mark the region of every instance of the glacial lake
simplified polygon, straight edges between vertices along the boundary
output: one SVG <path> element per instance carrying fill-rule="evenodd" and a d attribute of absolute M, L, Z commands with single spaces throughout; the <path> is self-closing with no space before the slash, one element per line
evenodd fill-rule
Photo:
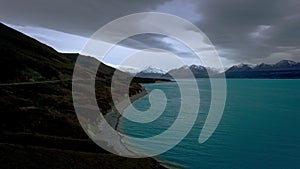
<path fill-rule="evenodd" d="M 228 169 L 254 169 L 258 168 L 271 169 L 293 169 L 300 168 L 300 80 L 260 79 L 227 79 L 227 97 L 224 112 L 221 120 L 217 128 L 213 134 L 206 142 L 199 144 L 198 139 L 210 107 L 211 97 L 211 89 L 209 79 L 197 79 L 200 93 L 200 106 L 198 115 L 195 123 L 185 138 L 173 148 L 155 158 L 170 166 L 181 168 Z M 152 122 L 143 124 L 130 121 L 124 118 L 121 119 L 121 124 L 120 128 L 122 132 L 130 136 L 135 137 L 145 138 L 154 136 L 166 130 L 172 125 L 178 114 L 180 106 L 180 93 L 176 83 L 160 83 L 156 84 L 144 84 L 143 86 L 150 92 L 155 89 L 159 89 L 163 91 L 168 99 L 166 108 L 162 115 Z M 134 103 L 135 108 L 142 111 L 148 109 L 150 105 L 148 96 L 142 98 Z M 166 142 L 160 144 L 168 144 L 168 140 Z"/>

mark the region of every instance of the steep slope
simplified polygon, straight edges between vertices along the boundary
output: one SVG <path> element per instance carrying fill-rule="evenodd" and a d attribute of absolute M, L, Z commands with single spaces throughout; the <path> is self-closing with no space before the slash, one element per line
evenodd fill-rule
<path fill-rule="evenodd" d="M 71 75 L 72 71 L 73 63 L 69 60 L 61 55 L 53 49 L 31 38 L 4 25 L 0 23 L 0 40 L 1 52 L 0 69 L 1 83 L 14 82 L 36 81 L 41 80 L 53 80 L 62 79 L 66 75 Z"/>
<path fill-rule="evenodd" d="M 0 51 L 1 55 L 0 64 L 0 77 L 1 87 L 0 91 L 1 95 L 0 100 L 1 126 L 1 130 L 16 132 L 35 132 L 43 134 L 60 135 L 86 137 L 82 130 L 78 124 L 73 108 L 71 96 L 71 78 L 74 62 L 67 58 L 61 55 L 53 49 L 29 37 L 2 24 L 0 26 Z M 49 83 L 43 83 L 43 82 L 52 81 Z"/>
<path fill-rule="evenodd" d="M 0 28 L 1 45 L 0 50 L 1 55 L 0 66 L 1 70 L 0 72 L 1 76 L 0 80 L 1 84 L 0 112 L 2 116 L 1 120 L 2 130 L 37 132 L 43 134 L 66 136 L 86 137 L 78 123 L 74 110 L 72 102 L 71 84 L 73 69 L 78 54 L 62 54 L 47 46 L 29 37 L 6 26 L 1 23 Z M 104 112 L 111 108 L 110 85 L 110 81 L 115 69 L 104 64 L 101 64 L 98 71 L 96 81 L 97 79 L 96 88 L 97 98 L 101 106 L 100 109 Z M 82 66 L 88 68 L 90 64 L 99 64 L 99 61 L 91 57 L 85 57 L 85 62 Z M 132 83 L 131 93 L 133 94 L 143 89 L 140 85 Z M 124 77 L 129 76 L 124 73 Z"/>
<path fill-rule="evenodd" d="M 77 58 L 77 54 L 62 54 L 47 46 L 0 23 L 0 51 L 1 55 L 0 64 L 0 126 L 0 151 L 1 157 L 6 157 L 0 159 L 0 168 L 17 168 L 21 166 L 24 168 L 51 168 L 52 165 L 62 168 L 69 168 L 66 162 L 59 160 L 49 160 L 52 159 L 70 159 L 74 158 L 91 161 L 94 158 L 99 162 L 87 164 L 77 160 L 72 161 L 72 166 L 80 166 L 80 168 L 107 168 L 130 164 L 129 168 L 151 163 L 148 168 L 160 167 L 151 159 L 142 159 L 136 160 L 118 157 L 109 155 L 90 140 L 83 131 L 79 123 L 73 107 L 72 98 L 72 75 L 75 62 Z M 115 70 L 114 68 L 101 64 L 98 71 L 96 81 L 96 92 L 98 104 L 101 105 L 100 109 L 104 112 L 111 108 L 111 99 L 109 86 L 111 77 Z M 132 82 L 130 90 L 130 95 L 143 90 L 139 84 Z M 86 64 L 95 64 L 100 63 L 95 59 L 90 57 L 86 57 Z M 116 160 L 120 163 L 114 164 Z M 125 72 L 123 76 L 128 76 Z M 39 162 L 44 160 L 44 164 Z M 50 165 L 42 165 L 49 163 Z"/>

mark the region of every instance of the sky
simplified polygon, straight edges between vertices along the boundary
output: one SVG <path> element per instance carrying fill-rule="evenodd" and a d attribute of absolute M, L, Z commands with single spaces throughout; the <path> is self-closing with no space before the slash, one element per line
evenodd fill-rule
<path fill-rule="evenodd" d="M 98 0 L 85 0 L 84 2 L 73 0 L 54 0 L 50 1 L 40 0 L 1 0 L 0 11 L 0 21 L 28 35 L 37 39 L 61 52 L 81 52 L 91 35 L 101 27 L 110 22 L 123 16 L 139 12 L 162 12 L 172 14 L 185 19 L 197 26 L 208 38 L 214 46 L 219 54 L 222 63 L 224 67 L 228 67 L 234 64 L 245 63 L 255 64 L 262 63 L 275 63 L 284 59 L 300 61 L 300 0 L 183 0 L 158 0 L 154 1 L 140 0 L 112 0 L 108 1 Z M 123 54 L 129 51 L 143 49 L 148 47 L 159 46 L 176 54 L 185 52 L 186 48 L 173 39 L 162 36 L 137 36 L 124 42 L 115 50 L 115 56 Z M 193 57 L 179 56 L 188 64 L 200 64 Z M 120 59 L 113 56 L 106 60 L 106 62 L 113 65 Z M 167 69 L 180 66 L 170 61 L 162 68 Z M 184 33 L 188 31 L 186 28 L 182 27 L 180 31 Z M 139 63 L 140 67 L 144 67 L 143 63 Z M 146 63 L 152 64 L 150 60 Z M 209 65 L 213 67 L 213 63 Z"/>

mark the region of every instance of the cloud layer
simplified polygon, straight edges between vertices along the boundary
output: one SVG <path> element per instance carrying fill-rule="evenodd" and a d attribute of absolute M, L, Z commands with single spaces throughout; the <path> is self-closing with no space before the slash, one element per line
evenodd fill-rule
<path fill-rule="evenodd" d="M 228 64 L 243 62 L 255 63 L 262 62 L 275 62 L 281 59 L 292 59 L 300 62 L 300 56 L 299 52 L 300 46 L 300 0 L 221 0 L 170 0 L 148 1 L 135 0 L 129 1 L 118 0 L 106 1 L 89 0 L 82 2 L 70 0 L 61 1 L 57 0 L 48 1 L 40 0 L 26 0 L 22 1 L 12 0 L 2 0 L 0 8 L 0 18 L 2 22 L 22 26 L 28 26 L 45 28 L 81 36 L 88 37 L 99 28 L 109 22 L 122 16 L 138 12 L 154 11 L 171 13 L 184 18 L 192 22 L 203 31 L 217 48 L 222 58 L 227 60 Z M 171 44 L 166 39 L 149 37 L 149 39 L 145 38 L 138 44 L 153 43 L 167 46 Z M 133 43 L 139 42 L 138 38 Z"/>

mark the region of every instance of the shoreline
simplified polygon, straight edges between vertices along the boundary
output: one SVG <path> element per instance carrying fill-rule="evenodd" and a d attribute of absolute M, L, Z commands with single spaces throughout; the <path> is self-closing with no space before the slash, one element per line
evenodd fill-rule
<path fill-rule="evenodd" d="M 104 117 L 106 120 L 111 126 L 111 127 L 120 132 L 118 129 L 118 127 L 120 120 L 121 117 L 124 112 L 118 112 L 118 110 L 113 106 L 104 116 Z M 142 98 L 148 94 L 147 90 L 144 89 L 143 91 L 134 95 L 130 97 L 131 103 L 133 103 L 138 100 Z M 122 110 L 125 110 L 129 105 L 126 104 L 122 105 Z"/>
<path fill-rule="evenodd" d="M 110 140 L 114 142 L 114 145 L 118 147 L 118 148 L 119 149 L 114 151 L 129 152 L 133 154 L 135 154 L 136 153 L 132 151 L 124 144 L 123 135 L 118 129 L 119 124 L 125 109 L 131 104 L 136 101 L 145 96 L 149 93 L 145 89 L 140 92 L 130 97 L 129 96 L 130 102 L 130 103 L 123 101 L 119 102 L 119 108 L 123 111 L 121 112 L 120 113 L 114 105 L 104 116 L 104 120 L 110 125 L 113 130 L 117 131 L 117 133 L 112 135 L 109 133 L 106 134 L 105 137 L 110 138 L 117 137 L 118 139 L 114 141 L 112 140 Z M 154 159 L 154 160 L 158 162 L 158 161 Z"/>
<path fill-rule="evenodd" d="M 157 162 L 163 167 L 169 169 L 167 168 L 174 169 L 184 168 L 185 167 L 181 165 L 176 163 L 173 163 L 169 161 L 162 159 L 164 158 L 154 157 L 149 157 L 155 160 Z M 132 104 L 140 99 L 141 99 L 149 94 L 147 90 L 145 88 L 143 91 L 137 94 L 130 97 L 131 102 Z M 120 122 L 121 118 L 123 118 L 122 115 L 124 112 L 117 113 L 119 112 L 114 108 L 114 112 L 113 113 L 119 114 L 115 124 L 114 129 L 119 132 L 121 131 L 118 129 Z M 125 108 L 124 111 L 128 106 L 127 104 Z M 126 148 L 126 147 L 124 144 L 123 146 Z M 112 113 L 112 111 L 109 112 Z M 121 143 L 123 142 L 121 141 L 120 141 Z M 121 139 L 122 141 L 122 136 Z M 163 81 L 162 83 L 164 83 Z"/>
<path fill-rule="evenodd" d="M 130 97 L 131 104 L 132 104 L 142 98 L 146 96 L 147 94 L 148 96 L 148 94 L 147 90 L 144 89 L 143 91 Z M 118 128 L 120 121 L 121 117 L 122 119 L 122 114 L 125 112 L 121 112 L 117 114 L 119 114 L 119 115 L 116 121 L 116 123 L 114 127 L 114 129 L 120 132 L 118 129 Z M 125 105 L 125 109 L 126 108 L 130 105 Z"/>
<path fill-rule="evenodd" d="M 108 122 L 116 131 L 120 132 L 121 131 L 117 128 L 120 127 L 120 121 L 123 116 L 121 115 L 125 112 L 118 112 L 115 107 L 111 107 L 113 108 L 105 115 L 105 118 Z M 183 167 L 177 164 L 173 164 L 168 161 L 166 161 L 157 157 L 150 157 L 160 164 L 161 167 L 166 168 L 173 168 L 175 169 Z M 132 104 L 142 98 L 148 95 L 149 94 L 147 90 L 145 88 L 143 91 L 134 95 L 130 97 L 131 103 Z M 122 135 L 119 135 L 120 137 L 119 143 L 123 146 L 126 150 L 132 152 L 126 148 L 126 147 L 122 142 Z M 124 110 L 130 105 L 125 105 L 121 107 L 125 108 L 122 110 Z M 133 151 L 132 153 L 134 153 Z"/>

